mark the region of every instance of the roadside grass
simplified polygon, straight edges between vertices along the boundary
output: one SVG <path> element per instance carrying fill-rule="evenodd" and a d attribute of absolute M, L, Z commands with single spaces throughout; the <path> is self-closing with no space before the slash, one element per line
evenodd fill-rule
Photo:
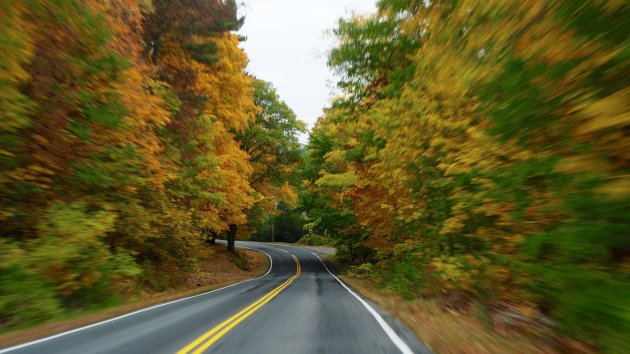
<path fill-rule="evenodd" d="M 250 271 L 251 269 L 251 265 L 248 259 L 247 252 L 243 250 L 236 250 L 238 251 L 231 256 L 227 257 L 232 263 L 240 269 L 244 271 Z"/>
<path fill-rule="evenodd" d="M 320 256 L 320 259 L 325 263 L 329 270 L 335 274 L 346 274 L 347 272 L 348 267 L 346 263 L 342 262 L 337 258 L 335 254 L 330 254 L 326 255 Z"/>
<path fill-rule="evenodd" d="M 340 279 L 353 288 L 364 297 L 377 304 L 403 323 L 411 330 L 435 353 L 462 354 L 495 353 L 556 353 L 560 352 L 547 344 L 519 333 L 508 333 L 504 335 L 500 335 L 474 313 L 460 313 L 447 309 L 433 301 L 424 299 L 406 300 L 394 293 L 379 289 L 365 280 L 350 276 L 341 275 Z M 326 257 L 327 264 L 332 261 L 331 257 Z"/>
<path fill-rule="evenodd" d="M 25 326 L 8 327 L 0 329 L 0 348 L 11 346 L 71 330 L 99 322 L 147 307 L 174 300 L 199 294 L 263 275 L 269 269 L 269 260 L 267 256 L 259 252 L 247 250 L 238 250 L 237 254 L 227 252 L 224 245 L 216 245 L 211 247 L 210 258 L 208 257 L 199 262 L 198 269 L 192 272 L 182 272 L 180 276 L 186 276 L 186 280 L 178 286 L 161 291 L 152 291 L 145 288 L 138 293 L 116 302 L 109 303 L 105 306 L 78 311 L 67 314 L 55 321 L 42 324 L 27 328 Z"/>

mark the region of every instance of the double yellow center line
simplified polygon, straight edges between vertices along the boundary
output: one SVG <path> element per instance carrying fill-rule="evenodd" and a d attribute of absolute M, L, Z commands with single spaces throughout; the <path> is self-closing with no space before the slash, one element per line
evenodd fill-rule
<path fill-rule="evenodd" d="M 261 246 L 265 247 L 280 251 L 287 253 L 288 253 L 288 251 L 280 248 L 271 246 L 269 245 L 264 244 Z"/>
<path fill-rule="evenodd" d="M 297 267 L 296 273 L 282 284 L 271 291 L 233 316 L 224 321 L 207 332 L 176 353 L 179 354 L 188 354 L 186 353 L 198 354 L 202 353 L 208 348 L 216 342 L 228 332 L 279 294 L 283 290 L 291 284 L 294 280 L 298 278 L 301 273 L 301 266 L 296 256 L 292 255 Z"/>

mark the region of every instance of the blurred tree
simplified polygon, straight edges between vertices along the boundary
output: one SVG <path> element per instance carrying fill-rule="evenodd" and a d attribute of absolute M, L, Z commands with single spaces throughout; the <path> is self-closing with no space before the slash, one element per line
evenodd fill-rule
<path fill-rule="evenodd" d="M 166 0 L 154 0 L 144 5 L 144 22 L 146 53 L 150 54 L 153 64 L 157 64 L 160 53 L 163 47 L 163 41 L 166 36 L 179 42 L 195 56 L 205 58 L 200 61 L 206 61 L 210 57 L 214 57 L 216 50 L 212 41 L 207 41 L 200 45 L 190 40 L 195 36 L 207 36 L 213 33 L 219 33 L 238 29 L 242 25 L 243 19 L 238 19 L 236 2 L 232 0 L 225 1 L 219 0 L 182 0 L 178 1 Z"/>
<path fill-rule="evenodd" d="M 228 230 L 232 224 L 246 224 L 246 214 L 254 202 L 254 192 L 249 183 L 252 167 L 236 136 L 252 125 L 258 109 L 254 102 L 252 80 L 244 71 L 248 58 L 238 46 L 239 37 L 229 31 L 238 27 L 235 3 L 220 1 L 59 1 L 31 0 L 20 2 L 3 2 L 0 6 L 0 114 L 0 230 L 2 301 L 1 325 L 24 325 L 48 320 L 70 310 L 112 303 L 117 296 L 133 291 L 140 276 L 148 283 L 164 283 L 169 277 L 169 269 L 194 267 L 204 233 Z M 16 304 L 31 292 L 41 298 L 29 308 Z M 19 278 L 25 279 L 25 287 L 14 286 Z"/>
<path fill-rule="evenodd" d="M 255 207 L 249 210 L 248 217 L 249 228 L 243 231 L 251 233 L 266 224 L 269 218 L 278 213 L 277 205 L 281 202 L 290 207 L 294 206 L 297 200 L 295 186 L 299 184 L 299 176 L 296 171 L 301 158 L 298 134 L 306 130 L 305 123 L 297 119 L 293 111 L 279 98 L 271 83 L 255 79 L 252 85 L 254 92 L 254 102 L 258 110 L 253 124 L 236 136 L 240 144 L 241 149 L 249 155 L 249 161 L 253 170 L 248 182 L 255 192 Z M 228 235 L 228 246 L 232 248 L 236 235 L 236 226 L 234 232 Z"/>
<path fill-rule="evenodd" d="M 629 243 L 621 230 L 628 228 L 628 123 L 627 37 L 628 23 L 621 18 L 629 10 L 627 3 L 595 1 L 514 2 L 494 1 L 404 1 L 382 0 L 375 15 L 342 20 L 335 32 L 341 44 L 330 52 L 329 64 L 339 73 L 341 94 L 312 131 L 305 168 L 309 184 L 300 201 L 313 221 L 312 230 L 375 249 L 387 286 L 409 296 L 446 294 L 461 292 L 481 298 L 491 310 L 511 305 L 523 314 L 552 317 L 559 331 L 611 352 L 623 349 L 623 334 L 630 324 L 627 313 L 629 291 L 627 266 Z M 578 289 L 586 284 L 610 294 L 603 299 Z"/>
<path fill-rule="evenodd" d="M 240 149 L 235 135 L 247 128 L 253 121 L 256 109 L 252 96 L 251 80 L 244 72 L 247 60 L 246 56 L 238 46 L 237 35 L 226 33 L 213 36 L 211 40 L 216 43 L 220 60 L 212 64 L 195 60 L 193 56 L 181 48 L 181 43 L 174 41 L 163 41 L 162 74 L 166 82 L 173 87 L 181 104 L 176 116 L 167 129 L 177 147 L 175 151 L 182 171 L 173 185 L 173 190 L 180 204 L 191 210 L 194 225 L 207 233 L 228 231 L 230 235 L 234 233 L 237 225 L 246 223 L 246 211 L 253 203 L 252 190 L 248 183 L 251 167 L 246 153 Z"/>

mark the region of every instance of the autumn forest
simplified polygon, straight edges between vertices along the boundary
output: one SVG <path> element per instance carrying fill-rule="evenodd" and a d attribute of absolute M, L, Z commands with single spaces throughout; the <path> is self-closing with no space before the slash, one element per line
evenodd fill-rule
<path fill-rule="evenodd" d="M 336 259 L 349 273 L 406 299 L 431 299 L 456 310 L 475 303 L 489 319 L 498 314 L 515 316 L 530 331 L 544 331 L 552 339 L 573 338 L 595 352 L 625 352 L 630 331 L 630 45 L 627 1 L 380 0 L 373 15 L 348 15 L 332 30 L 338 44 L 328 53 L 328 65 L 338 78 L 332 102 L 311 129 L 307 146 L 298 143 L 307 126 L 278 95 L 273 85 L 247 72 L 248 56 L 238 44 L 245 39 L 236 32 L 245 20 L 234 1 L 206 0 L 26 0 L 0 3 L 0 330 L 46 322 L 78 309 L 105 306 L 112 298 L 178 281 L 168 277 L 169 269 L 195 269 L 200 250 L 223 238 L 233 252 L 235 239 L 267 241 L 275 240 L 336 247 Z"/>

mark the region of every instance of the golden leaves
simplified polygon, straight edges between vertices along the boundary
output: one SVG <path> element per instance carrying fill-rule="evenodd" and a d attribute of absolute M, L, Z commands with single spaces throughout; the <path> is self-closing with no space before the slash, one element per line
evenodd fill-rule
<path fill-rule="evenodd" d="M 578 134 L 588 134 L 611 128 L 622 129 L 630 125 L 630 89 L 626 88 L 600 99 L 594 100 L 594 99 L 583 102 L 576 109 L 580 118 L 584 121 L 576 130 Z"/>
<path fill-rule="evenodd" d="M 353 185 L 357 181 L 357 176 L 354 171 L 351 170 L 343 173 L 333 174 L 324 172 L 320 178 L 316 181 L 316 185 L 321 186 L 325 186 L 333 188 L 347 188 Z"/>
<path fill-rule="evenodd" d="M 622 176 L 618 176 L 612 180 L 600 186 L 595 191 L 604 195 L 608 198 L 614 200 L 626 200 L 630 199 L 630 175 L 624 175 Z"/>
<path fill-rule="evenodd" d="M 222 121 L 228 130 L 233 130 L 241 132 L 254 122 L 255 115 L 258 110 L 253 101 L 253 91 L 252 84 L 254 79 L 245 73 L 248 59 L 243 50 L 238 47 L 238 36 L 231 33 L 223 33 L 216 36 L 204 39 L 213 41 L 217 44 L 219 61 L 212 65 L 204 65 L 200 63 L 192 63 L 198 73 L 199 78 L 196 82 L 196 89 L 205 94 L 208 98 L 205 109 L 211 115 Z"/>

